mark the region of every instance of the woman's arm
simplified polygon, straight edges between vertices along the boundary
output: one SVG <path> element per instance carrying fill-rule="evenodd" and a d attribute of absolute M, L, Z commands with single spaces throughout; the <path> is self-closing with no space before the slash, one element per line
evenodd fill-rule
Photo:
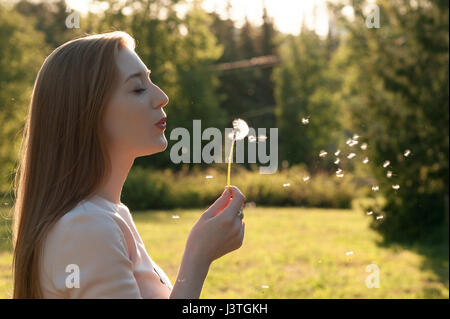
<path fill-rule="evenodd" d="M 192 253 L 188 253 L 185 249 L 178 274 L 177 279 L 174 285 L 171 293 L 168 299 L 198 299 L 200 296 L 204 281 L 206 277 L 209 270 L 210 263 L 205 262 L 198 258 Z"/>
<path fill-rule="evenodd" d="M 226 189 L 221 196 L 205 211 L 191 230 L 189 234 L 176 282 L 169 297 L 175 299 L 196 299 L 200 296 L 203 284 L 209 270 L 211 263 L 215 260 L 228 253 L 241 247 L 244 235 L 245 223 L 237 216 L 237 212 L 244 206 L 245 197 L 235 186 Z"/>

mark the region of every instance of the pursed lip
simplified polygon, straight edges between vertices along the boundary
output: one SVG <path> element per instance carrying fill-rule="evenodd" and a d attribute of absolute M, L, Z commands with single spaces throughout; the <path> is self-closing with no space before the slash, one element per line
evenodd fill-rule
<path fill-rule="evenodd" d="M 166 125 L 167 117 L 163 117 L 163 118 L 159 120 L 159 121 L 155 123 L 156 126 L 162 129 L 165 129 L 166 127 Z"/>
<path fill-rule="evenodd" d="M 161 119 L 156 123 L 155 124 L 155 125 L 159 125 L 164 124 L 166 123 L 167 117 L 164 117 Z"/>

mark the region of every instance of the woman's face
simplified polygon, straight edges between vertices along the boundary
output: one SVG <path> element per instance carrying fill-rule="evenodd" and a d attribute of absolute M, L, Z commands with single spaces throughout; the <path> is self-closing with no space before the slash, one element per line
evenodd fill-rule
<path fill-rule="evenodd" d="M 110 151 L 131 154 L 136 157 L 149 155 L 163 151 L 167 148 L 168 143 L 164 133 L 164 128 L 154 125 L 159 121 L 167 116 L 162 108 L 169 102 L 167 95 L 156 85 L 151 81 L 146 66 L 134 51 L 127 49 L 120 49 L 118 55 L 118 67 L 120 71 L 119 83 L 106 108 L 103 123 L 108 142 L 108 147 Z"/>

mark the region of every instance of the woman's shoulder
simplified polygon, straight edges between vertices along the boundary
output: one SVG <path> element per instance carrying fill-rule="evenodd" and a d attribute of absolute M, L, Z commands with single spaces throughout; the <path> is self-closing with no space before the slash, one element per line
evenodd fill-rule
<path fill-rule="evenodd" d="M 48 296 L 61 295 L 66 291 L 65 282 L 67 275 L 68 267 L 74 265 L 79 269 L 82 276 L 88 281 L 91 276 L 96 276 L 107 267 L 117 267 L 122 264 L 127 270 L 132 264 L 128 251 L 128 246 L 116 212 L 82 202 L 63 215 L 53 226 L 47 235 L 43 247 L 41 265 L 42 285 Z"/>

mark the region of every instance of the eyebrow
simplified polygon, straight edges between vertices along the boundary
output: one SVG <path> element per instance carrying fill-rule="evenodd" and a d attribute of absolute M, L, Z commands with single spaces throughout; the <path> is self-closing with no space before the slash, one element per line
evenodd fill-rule
<path fill-rule="evenodd" d="M 145 76 L 145 73 L 141 71 L 141 72 L 134 73 L 129 76 L 125 81 L 124 83 L 125 83 L 132 78 L 136 77 Z M 151 74 L 151 70 L 147 69 L 146 71 L 147 75 L 150 75 Z"/>

